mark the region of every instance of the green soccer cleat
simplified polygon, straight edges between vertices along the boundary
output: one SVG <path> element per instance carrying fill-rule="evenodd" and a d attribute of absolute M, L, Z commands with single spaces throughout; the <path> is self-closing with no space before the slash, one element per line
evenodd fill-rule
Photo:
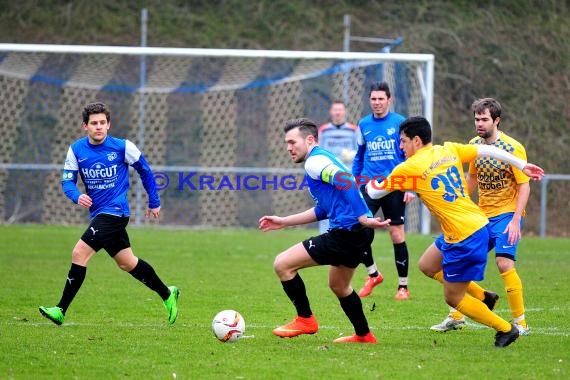
<path fill-rule="evenodd" d="M 168 318 L 168 322 L 170 326 L 176 321 L 178 313 L 178 305 L 179 289 L 175 286 L 170 286 L 169 288 L 170 292 L 170 296 L 163 302 L 169 314 Z"/>
<path fill-rule="evenodd" d="M 63 313 L 62 309 L 56 306 L 52 307 L 46 307 L 40 306 L 39 309 L 40 313 L 47 318 L 57 325 L 61 325 L 64 321 L 65 316 Z"/>

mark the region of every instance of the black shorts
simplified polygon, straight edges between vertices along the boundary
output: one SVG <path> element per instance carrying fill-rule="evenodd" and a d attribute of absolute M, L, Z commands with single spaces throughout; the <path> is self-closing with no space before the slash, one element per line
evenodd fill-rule
<path fill-rule="evenodd" d="M 355 230 L 333 229 L 323 234 L 304 240 L 302 243 L 312 259 L 320 265 L 328 265 L 337 266 L 342 265 L 351 268 L 356 268 L 362 261 L 365 252 L 370 252 L 371 246 L 374 236 L 373 230 L 369 228 L 362 228 L 358 226 Z"/>
<path fill-rule="evenodd" d="M 390 225 L 403 225 L 405 222 L 405 213 L 406 205 L 404 202 L 404 192 L 400 191 L 394 191 L 379 199 L 371 199 L 365 190 L 365 184 L 360 189 L 367 205 L 374 216 L 381 207 L 384 220 L 385 219 L 391 219 Z"/>
<path fill-rule="evenodd" d="M 81 240 L 91 247 L 96 252 L 103 248 L 105 249 L 110 256 L 113 257 L 120 251 L 131 246 L 127 232 L 126 227 L 129 221 L 129 217 L 123 217 L 106 214 L 99 214 L 93 219 L 88 227 L 82 235 Z"/>

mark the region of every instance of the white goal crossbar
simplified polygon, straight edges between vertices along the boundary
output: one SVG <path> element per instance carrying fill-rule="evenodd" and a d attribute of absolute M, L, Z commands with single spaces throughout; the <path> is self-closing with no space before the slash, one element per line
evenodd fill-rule
<path fill-rule="evenodd" d="M 320 60 L 326 60 L 337 63 L 332 66 L 320 65 L 291 72 L 288 76 L 271 78 L 272 85 L 286 84 L 316 78 L 322 75 L 348 75 L 348 71 L 364 70 L 368 67 L 380 63 L 414 63 L 417 86 L 422 95 L 421 105 L 423 116 L 431 122 L 433 117 L 434 91 L 434 55 L 430 54 L 350 52 L 316 51 L 259 50 L 154 47 L 120 46 L 63 45 L 45 44 L 22 44 L 0 43 L 0 55 L 11 54 L 72 54 L 84 56 L 92 55 L 123 56 L 131 56 L 140 57 L 140 81 L 128 90 L 138 95 L 139 109 L 137 142 L 142 148 L 145 138 L 145 97 L 156 94 L 172 92 L 173 87 L 152 85 L 147 81 L 146 58 L 158 59 L 162 57 L 203 58 L 221 59 L 226 58 L 245 59 Z M 15 64 L 2 65 L 0 60 L 0 76 L 25 80 L 33 78 L 34 72 L 26 69 L 19 70 Z M 229 81 L 212 86 L 212 91 L 230 91 L 240 90 L 260 84 L 235 81 Z M 430 233 L 430 219 L 428 210 L 422 206 L 421 215 L 421 233 L 426 234 Z M 262 168 L 244 165 L 244 167 L 228 167 L 228 171 L 269 171 L 272 167 Z M 97 82 L 90 81 L 90 76 L 85 83 L 80 83 L 79 87 L 88 90 L 101 90 L 101 85 Z M 14 170 L 18 170 L 18 163 L 2 162 L 2 166 Z M 67 86 L 74 86 L 79 82 L 75 79 L 68 81 Z M 37 170 L 45 170 L 45 165 L 37 161 Z M 137 192 L 137 206 L 140 206 L 140 188 Z M 155 105 L 160 107 L 164 98 L 158 98 Z M 209 107 L 217 99 L 209 98 Z M 175 166 L 159 166 L 166 170 Z M 216 157 L 213 153 L 201 157 Z M 216 166 L 208 164 L 207 168 L 211 170 Z M 87 68 L 96 66 L 88 62 Z M 267 80 L 263 79 L 259 82 L 264 85 Z M 358 115 L 356 110 L 352 116 Z M 219 122 L 212 119 L 212 123 Z M 222 97 L 219 102 L 225 101 Z"/>

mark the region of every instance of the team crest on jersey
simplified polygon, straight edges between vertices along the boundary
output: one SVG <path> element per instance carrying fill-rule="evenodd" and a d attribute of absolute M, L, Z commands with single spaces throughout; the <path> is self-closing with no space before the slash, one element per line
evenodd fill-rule
<path fill-rule="evenodd" d="M 108 160 L 111 161 L 115 160 L 117 158 L 117 154 L 116 152 L 112 152 L 107 155 Z"/>
<path fill-rule="evenodd" d="M 394 134 L 396 131 L 396 129 L 394 128 L 388 128 L 387 130 L 387 134 L 390 136 Z"/>

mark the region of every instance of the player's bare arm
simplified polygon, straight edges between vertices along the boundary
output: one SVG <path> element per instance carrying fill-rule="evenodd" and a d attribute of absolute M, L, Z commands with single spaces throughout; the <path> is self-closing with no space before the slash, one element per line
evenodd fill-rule
<path fill-rule="evenodd" d="M 508 240 L 509 244 L 513 245 L 517 243 L 522 237 L 520 222 L 530 194 L 530 184 L 527 182 L 518 185 L 518 192 L 516 208 L 513 217 L 503 232 L 508 235 Z"/>
<path fill-rule="evenodd" d="M 468 194 L 473 194 L 477 186 L 477 179 L 474 175 L 467 173 L 465 173 L 465 175 L 467 186 Z"/>
<path fill-rule="evenodd" d="M 264 216 L 259 219 L 259 227 L 263 232 L 280 229 L 289 226 L 293 226 L 297 225 L 306 224 L 317 221 L 316 215 L 313 207 L 303 212 L 296 214 L 290 215 L 285 217 L 275 216 Z"/>

